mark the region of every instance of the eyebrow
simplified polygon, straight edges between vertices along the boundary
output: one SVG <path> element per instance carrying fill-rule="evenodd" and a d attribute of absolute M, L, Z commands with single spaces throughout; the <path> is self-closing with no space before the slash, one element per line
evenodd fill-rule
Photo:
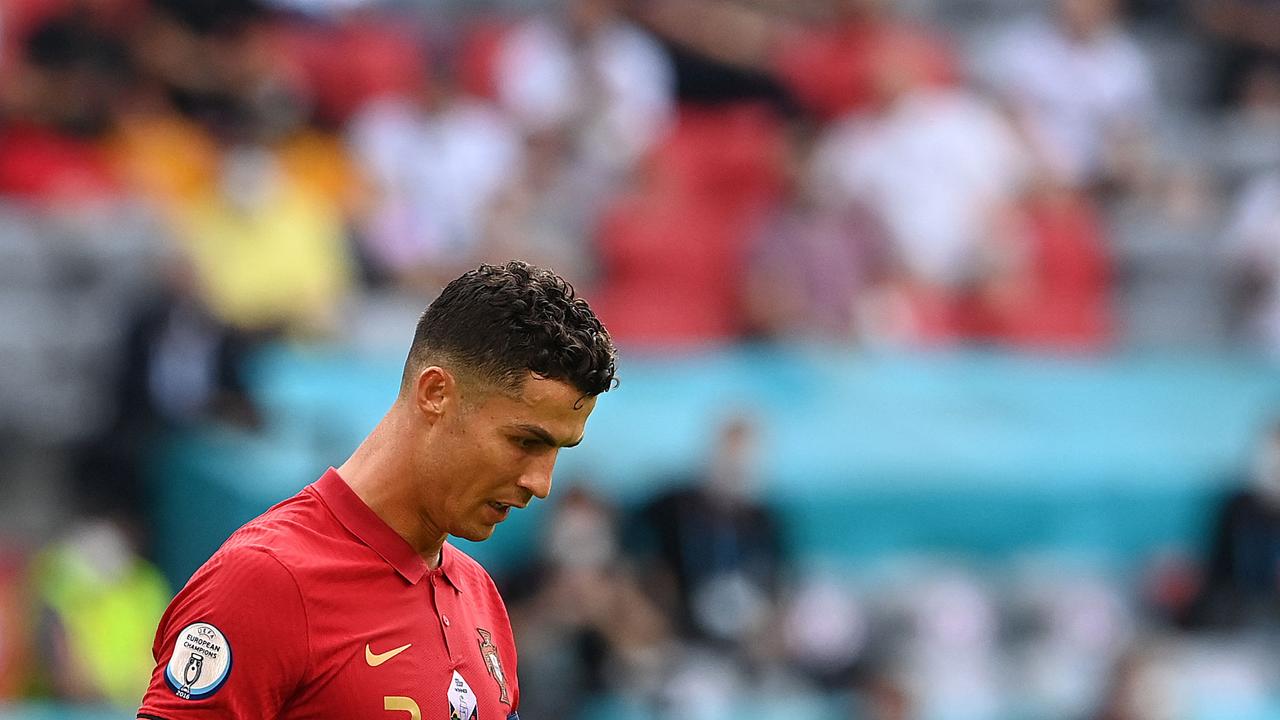
<path fill-rule="evenodd" d="M 516 424 L 515 428 L 535 436 L 548 445 L 554 447 L 571 448 L 581 444 L 582 438 L 570 443 L 560 443 L 547 431 L 539 426 L 530 424 Z"/>

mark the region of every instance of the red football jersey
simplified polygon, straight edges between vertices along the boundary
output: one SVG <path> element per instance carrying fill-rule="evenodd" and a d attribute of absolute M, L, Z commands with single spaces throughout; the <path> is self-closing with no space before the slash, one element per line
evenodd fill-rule
<path fill-rule="evenodd" d="M 445 543 L 440 567 L 434 570 L 331 469 L 322 478 L 235 532 L 176 596 L 160 622 L 153 649 L 157 665 L 137 717 L 167 720 L 196 717 L 245 718 L 386 718 L 393 720 L 517 720 L 518 693 L 515 646 L 505 607 L 488 573 L 466 554 Z"/>

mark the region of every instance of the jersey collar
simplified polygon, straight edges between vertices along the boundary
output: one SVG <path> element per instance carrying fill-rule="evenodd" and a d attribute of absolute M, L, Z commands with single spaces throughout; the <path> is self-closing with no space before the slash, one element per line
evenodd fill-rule
<path fill-rule="evenodd" d="M 334 468 L 330 467 L 311 487 L 340 522 L 363 543 L 372 549 L 411 584 L 416 584 L 430 571 L 425 560 L 411 547 L 409 543 L 368 507 L 343 479 Z M 447 542 L 443 545 L 439 571 L 456 590 L 458 586 L 451 576 L 454 549 Z"/>

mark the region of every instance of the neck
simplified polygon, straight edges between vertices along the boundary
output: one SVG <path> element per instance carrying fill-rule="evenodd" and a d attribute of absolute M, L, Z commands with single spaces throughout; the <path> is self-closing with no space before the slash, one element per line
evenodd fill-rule
<path fill-rule="evenodd" d="M 414 494 L 420 490 L 415 474 L 411 441 L 411 425 L 403 416 L 404 408 L 398 403 L 385 416 L 345 463 L 338 468 L 338 473 L 364 503 L 381 519 L 415 549 L 433 569 L 439 566 L 446 533 L 419 512 L 420 501 Z"/>

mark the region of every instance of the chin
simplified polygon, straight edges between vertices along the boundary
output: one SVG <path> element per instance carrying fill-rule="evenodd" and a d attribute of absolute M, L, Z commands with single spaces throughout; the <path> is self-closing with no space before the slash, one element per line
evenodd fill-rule
<path fill-rule="evenodd" d="M 452 533 L 457 537 L 474 542 L 478 542 L 486 540 L 493 535 L 495 526 L 484 526 L 476 528 L 468 528 L 458 532 Z"/>

